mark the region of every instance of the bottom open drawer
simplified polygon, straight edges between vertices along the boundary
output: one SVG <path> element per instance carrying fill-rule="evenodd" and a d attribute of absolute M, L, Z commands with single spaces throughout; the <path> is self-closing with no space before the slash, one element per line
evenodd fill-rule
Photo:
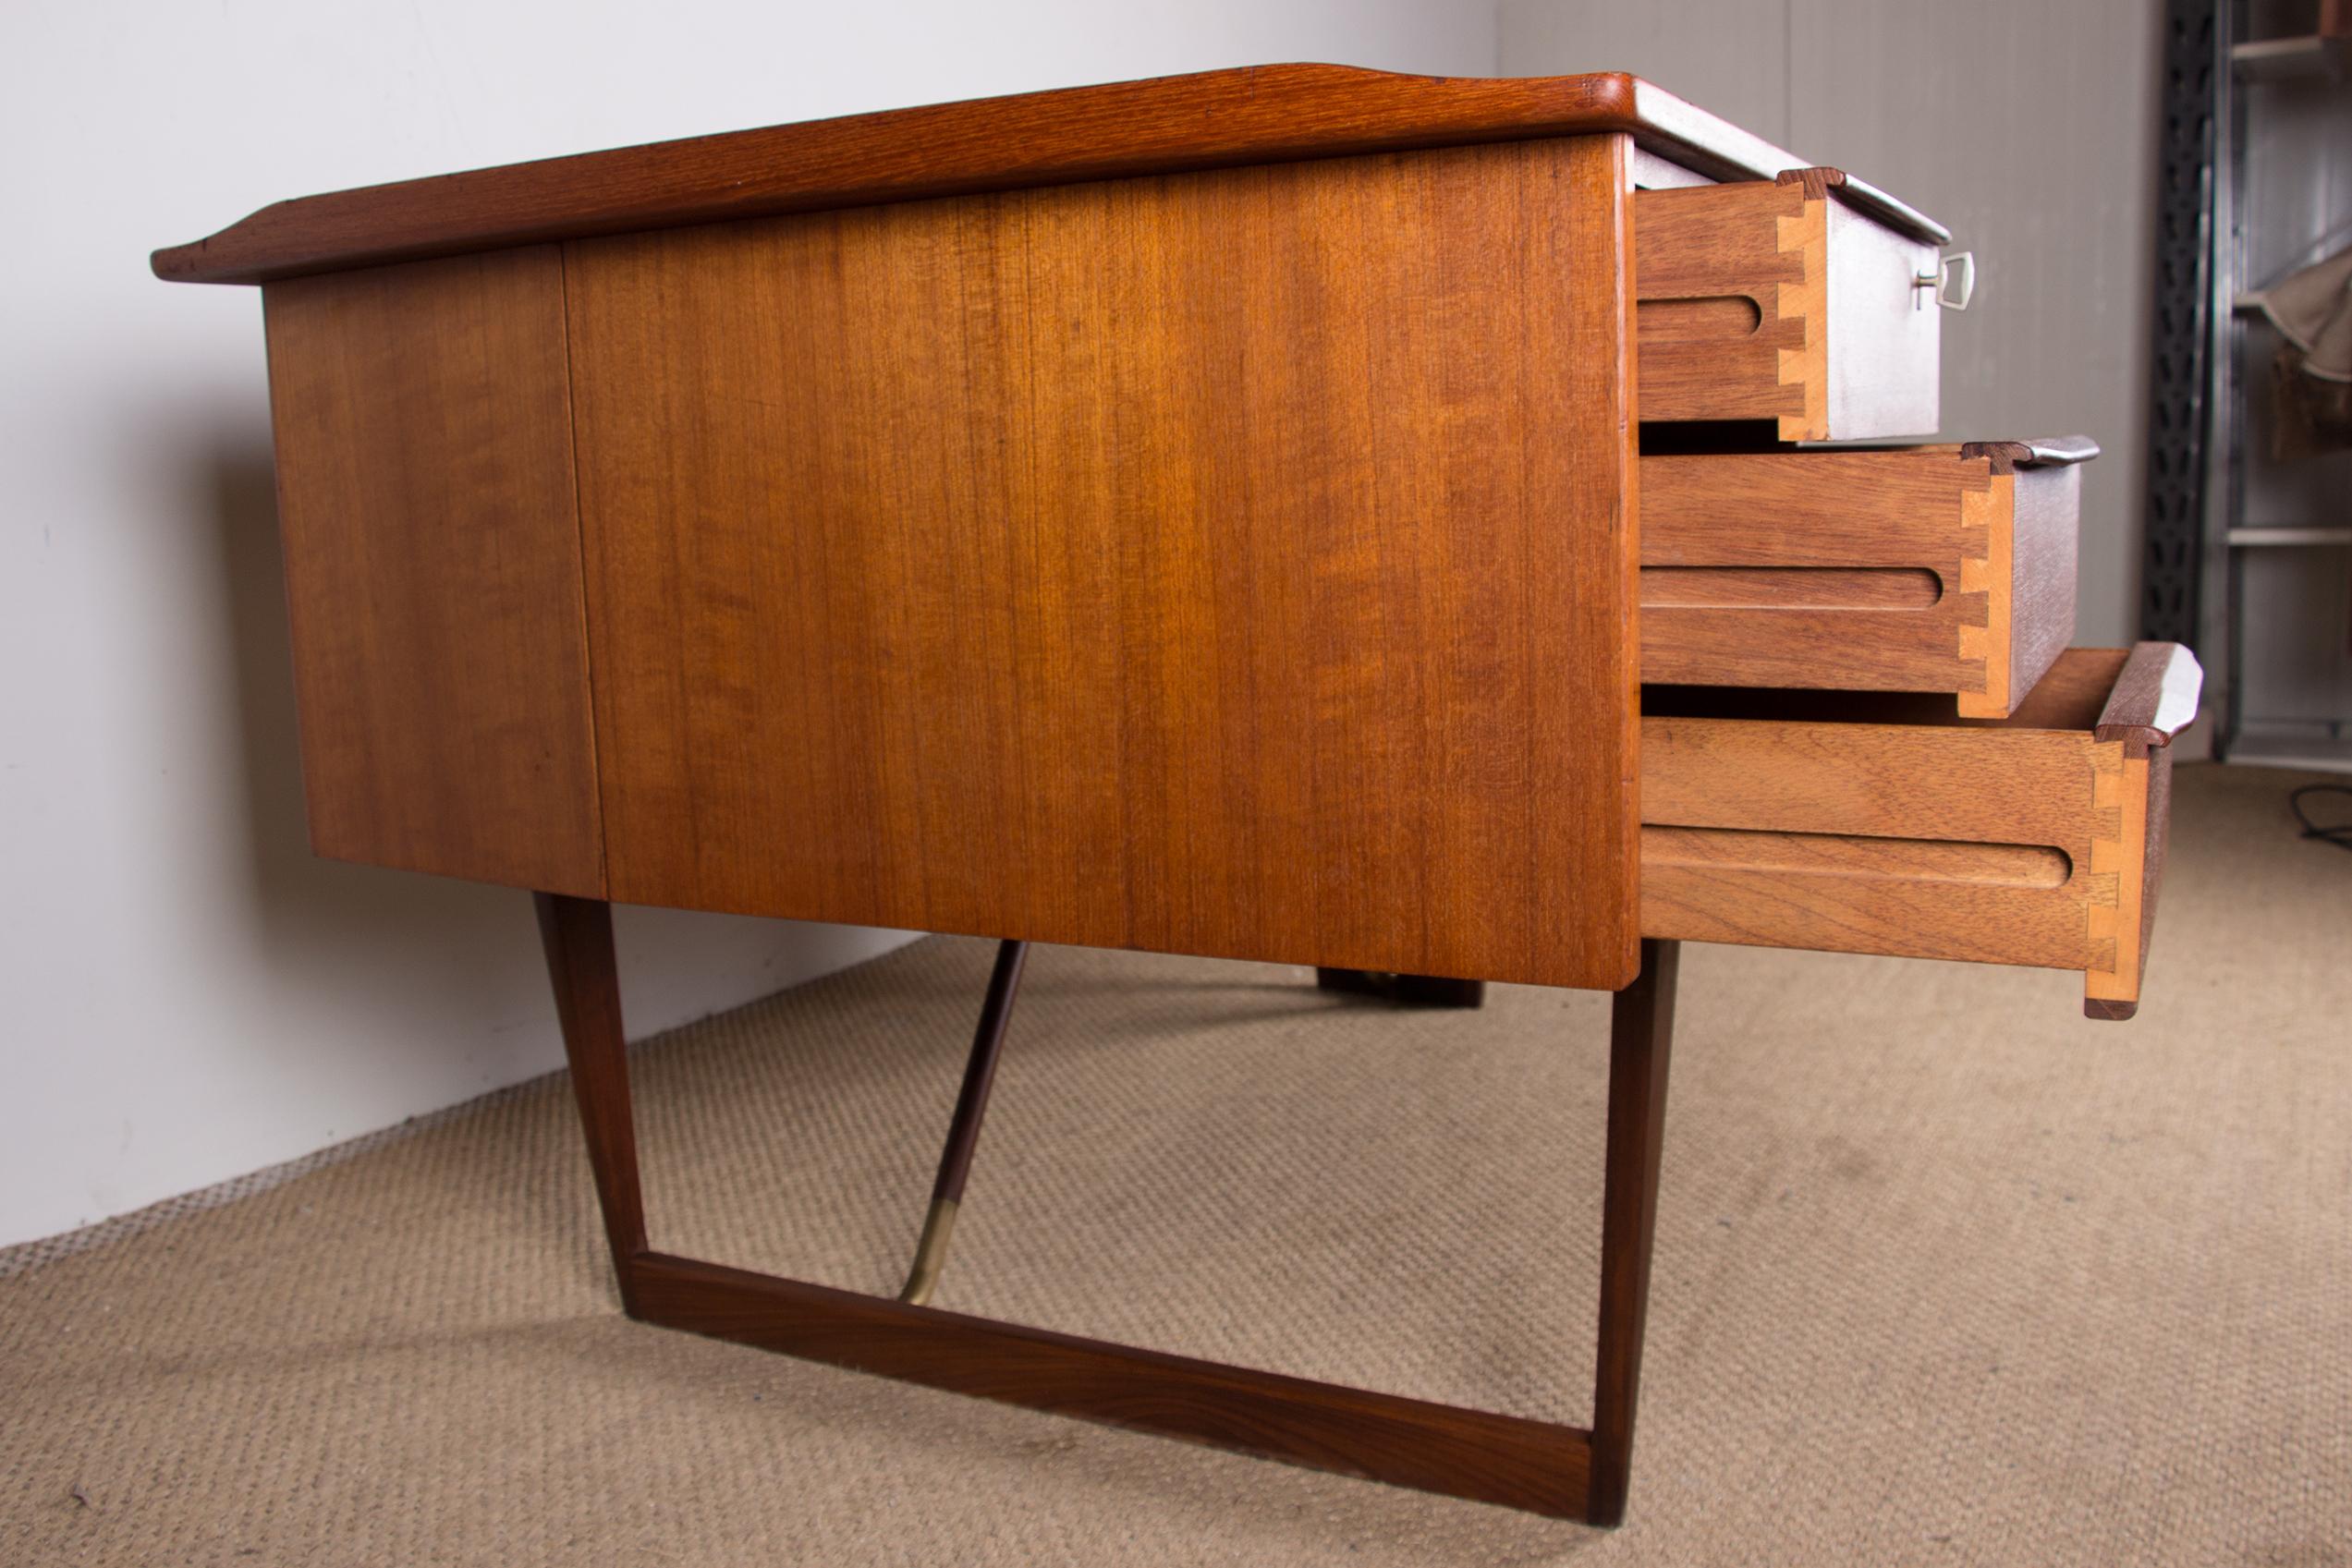
<path fill-rule="evenodd" d="M 2168 814 L 2171 737 L 2193 717 L 2200 674 L 2192 655 L 2176 645 L 2148 643 L 2132 650 L 2068 650 L 2010 718 L 1956 720 L 1948 698 L 1687 687 L 1644 688 L 1642 732 L 1641 930 L 1650 937 L 1989 962 L 2084 971 L 2088 1015 L 2128 1018 L 2136 1005 L 2163 856 Z"/>

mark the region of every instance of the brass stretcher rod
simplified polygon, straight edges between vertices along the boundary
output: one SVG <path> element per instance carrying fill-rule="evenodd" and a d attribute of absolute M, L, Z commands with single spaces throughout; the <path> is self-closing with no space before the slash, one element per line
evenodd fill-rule
<path fill-rule="evenodd" d="M 927 1305 L 940 1276 L 976 1149 L 1000 1051 L 1009 1022 L 1028 950 L 1026 941 L 1001 942 L 969 1058 L 915 1256 L 899 1300 L 913 1305 Z"/>

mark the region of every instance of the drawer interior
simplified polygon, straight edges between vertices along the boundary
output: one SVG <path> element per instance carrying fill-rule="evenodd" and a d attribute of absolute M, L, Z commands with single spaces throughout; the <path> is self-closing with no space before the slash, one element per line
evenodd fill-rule
<path fill-rule="evenodd" d="M 2132 650 L 2069 648 L 2057 656 L 2041 679 L 2006 716 L 1956 717 L 1949 701 L 1934 694 L 1912 692 L 1778 689 L 1683 684 L 1644 684 L 1641 696 L 1643 716 L 1831 724 L 1844 723 L 1943 728 L 1963 731 L 2091 732 L 2101 723 Z"/>

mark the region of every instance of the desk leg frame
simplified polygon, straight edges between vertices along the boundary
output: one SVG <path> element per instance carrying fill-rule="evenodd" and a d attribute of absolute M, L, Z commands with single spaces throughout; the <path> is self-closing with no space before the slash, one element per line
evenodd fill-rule
<path fill-rule="evenodd" d="M 1647 1299 L 1676 963 L 1675 943 L 1644 942 L 1640 977 L 1615 999 L 1613 1014 L 1595 1422 L 1591 1430 L 1357 1389 L 1082 1338 L 664 1255 L 649 1247 L 640 1196 L 609 906 L 599 901 L 535 894 L 576 1093 L 626 1312 L 639 1319 L 920 1384 L 1418 1489 L 1610 1526 L 1624 1518 Z"/>

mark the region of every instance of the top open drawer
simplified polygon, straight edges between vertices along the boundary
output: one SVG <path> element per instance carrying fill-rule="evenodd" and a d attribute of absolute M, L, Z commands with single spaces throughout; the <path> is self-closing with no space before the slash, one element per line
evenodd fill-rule
<path fill-rule="evenodd" d="M 1834 171 L 1802 170 L 1764 180 L 1635 192 L 1639 414 L 1644 421 L 1773 420 L 1783 441 L 1849 440 L 1930 434 L 1937 430 L 1940 322 L 1934 283 L 1940 261 L 1936 247 L 1865 216 L 1834 194 Z"/>

